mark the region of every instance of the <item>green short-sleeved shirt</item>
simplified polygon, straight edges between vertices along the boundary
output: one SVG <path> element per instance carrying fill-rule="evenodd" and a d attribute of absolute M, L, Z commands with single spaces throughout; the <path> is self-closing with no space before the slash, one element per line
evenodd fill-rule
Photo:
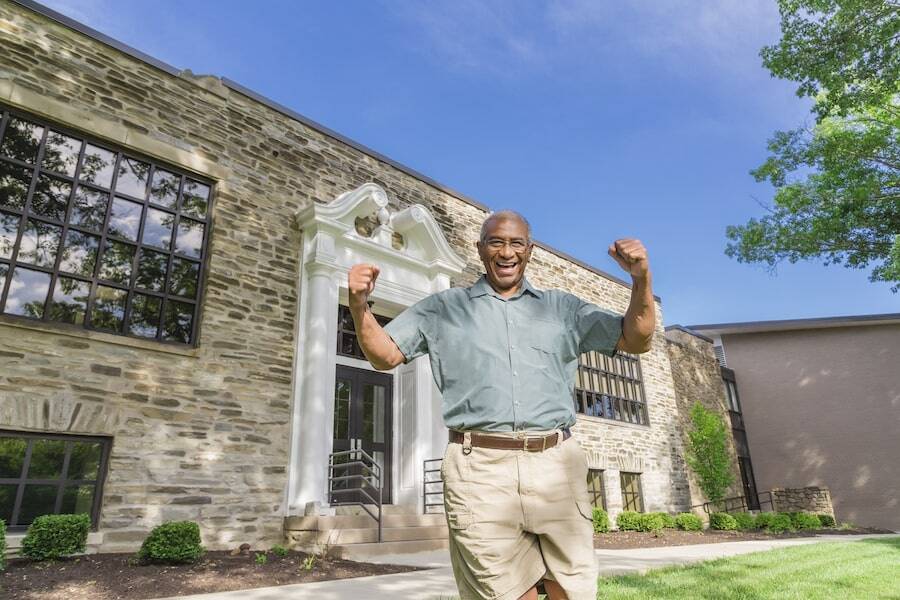
<path fill-rule="evenodd" d="M 508 431 L 546 429 L 570 426 L 575 423 L 573 389 L 580 354 L 593 350 L 612 356 L 622 331 L 622 316 L 586 302 L 565 291 L 534 289 L 525 278 L 519 293 L 507 299 L 501 298 L 483 275 L 471 288 L 452 288 L 432 295 L 411 306 L 384 327 L 408 361 L 428 352 L 435 381 L 443 396 L 443 419 L 448 428 L 462 430 Z"/>

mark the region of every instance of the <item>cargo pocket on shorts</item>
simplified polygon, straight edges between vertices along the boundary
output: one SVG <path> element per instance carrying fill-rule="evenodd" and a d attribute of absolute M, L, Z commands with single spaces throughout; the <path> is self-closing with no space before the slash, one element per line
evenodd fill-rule
<path fill-rule="evenodd" d="M 587 485 L 588 466 L 583 450 L 575 439 L 566 440 L 564 447 L 568 445 L 566 459 L 566 472 L 572 496 L 575 501 L 578 511 L 585 519 L 592 520 L 592 514 L 593 510 Z"/>
<path fill-rule="evenodd" d="M 470 512 L 462 510 L 455 510 L 447 513 L 447 517 L 448 527 L 453 530 L 466 530 L 471 524 L 472 520 Z"/>

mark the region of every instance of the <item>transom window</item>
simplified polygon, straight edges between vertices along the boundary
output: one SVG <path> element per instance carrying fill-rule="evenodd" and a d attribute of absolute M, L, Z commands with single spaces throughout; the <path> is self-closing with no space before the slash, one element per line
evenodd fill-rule
<path fill-rule="evenodd" d="M 85 513 L 91 516 L 92 523 L 96 527 L 99 512 L 102 487 L 109 451 L 109 438 L 25 433 L 0 430 L 0 519 L 4 520 L 11 531 L 24 530 L 38 516 L 49 514 L 68 514 Z"/>
<path fill-rule="evenodd" d="M 603 470 L 593 469 L 589 469 L 587 479 L 588 485 L 588 489 L 591 495 L 591 502 L 594 507 L 599 507 L 606 511 L 606 501 L 603 480 Z"/>
<path fill-rule="evenodd" d="M 337 354 L 363 360 L 367 360 L 359 345 L 354 322 L 349 307 L 340 304 L 338 319 Z M 383 327 L 393 319 L 379 315 L 374 315 L 377 322 Z"/>
<path fill-rule="evenodd" d="M 612 358 L 594 350 L 580 355 L 574 395 L 575 411 L 586 415 L 645 425 L 649 423 L 638 355 L 618 352 Z"/>
<path fill-rule="evenodd" d="M 117 150 L 109 145 L 0 107 L 0 312 L 25 318 L 63 323 L 130 336 L 184 344 L 195 344 L 200 290 L 209 235 L 211 184 L 165 165 Z"/>
<path fill-rule="evenodd" d="M 629 511 L 644 512 L 644 508 L 642 498 L 642 494 L 640 478 L 640 473 L 624 472 L 620 472 L 620 477 L 621 491 L 623 503 L 623 510 Z"/>

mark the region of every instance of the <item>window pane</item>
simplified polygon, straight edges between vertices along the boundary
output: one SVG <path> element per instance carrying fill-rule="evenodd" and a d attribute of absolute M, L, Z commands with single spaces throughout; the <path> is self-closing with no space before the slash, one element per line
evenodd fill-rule
<path fill-rule="evenodd" d="M 40 175 L 37 182 L 31 205 L 30 212 L 45 217 L 59 221 L 65 221 L 66 210 L 71 188 L 71 184 L 61 180 L 44 175 Z"/>
<path fill-rule="evenodd" d="M 13 272 L 4 312 L 11 314 L 27 316 L 35 318 L 43 318 L 44 304 L 49 290 L 50 274 L 17 267 Z"/>
<path fill-rule="evenodd" d="M 183 193 L 182 211 L 204 219 L 207 211 L 208 200 L 210 188 L 206 185 L 186 178 Z"/>
<path fill-rule="evenodd" d="M 150 201 L 174 209 L 177 203 L 177 198 L 180 181 L 180 176 L 162 169 L 157 168 L 154 172 L 150 196 Z"/>
<path fill-rule="evenodd" d="M 73 442 L 71 455 L 67 473 L 67 479 L 72 480 L 96 480 L 98 473 L 101 454 L 101 444 L 94 442 Z"/>
<path fill-rule="evenodd" d="M 197 282 L 199 275 L 199 263 L 193 261 L 177 258 L 173 258 L 172 273 L 169 292 L 173 294 L 193 298 L 195 297 L 197 288 Z"/>
<path fill-rule="evenodd" d="M 23 438 L 0 437 L 0 479 L 13 478 L 17 478 L 21 477 L 25 453 L 27 444 L 27 440 Z"/>
<path fill-rule="evenodd" d="M 18 486 L 11 484 L 2 484 L 0 487 L 0 517 L 9 527 L 11 519 Z"/>
<path fill-rule="evenodd" d="M 108 194 L 83 186 L 79 186 L 76 190 L 70 222 L 80 226 L 98 231 L 102 229 L 106 213 L 108 202 Z"/>
<path fill-rule="evenodd" d="M 126 291 L 107 287 L 102 285 L 97 287 L 96 293 L 91 314 L 91 322 L 93 327 L 99 329 L 113 330 L 121 333 L 124 314 L 126 295 Z"/>
<path fill-rule="evenodd" d="M 349 439 L 350 435 L 349 428 L 349 421 L 351 381 L 349 380 L 337 379 L 336 384 L 334 406 L 334 414 L 333 439 Z"/>
<path fill-rule="evenodd" d="M 83 163 L 80 175 L 81 180 L 106 188 L 110 187 L 115 165 L 116 154 L 102 148 L 87 144 L 85 150 Z"/>
<path fill-rule="evenodd" d="M 0 289 L 3 289 L 5 286 L 5 280 L 9 270 L 9 265 L 4 263 L 0 263 Z"/>
<path fill-rule="evenodd" d="M 203 239 L 204 229 L 204 224 L 188 219 L 183 218 L 179 221 L 176 245 L 176 252 L 197 258 L 200 257 Z"/>
<path fill-rule="evenodd" d="M 130 281 L 133 260 L 136 247 L 129 244 L 107 240 L 104 250 L 99 273 L 99 278 L 124 285 L 128 285 Z"/>
<path fill-rule="evenodd" d="M 148 250 L 141 248 L 138 271 L 135 286 L 153 291 L 162 292 L 164 289 L 168 255 Z"/>
<path fill-rule="evenodd" d="M 168 250 L 170 250 L 172 235 L 175 214 L 162 211 L 152 208 L 148 208 L 143 233 L 143 244 L 159 247 Z"/>
<path fill-rule="evenodd" d="M 144 337 L 155 338 L 157 334 L 160 318 L 161 299 L 156 297 L 148 296 L 140 294 L 135 294 L 132 301 L 132 309 L 129 327 L 129 333 Z"/>
<path fill-rule="evenodd" d="M 24 491 L 17 524 L 19 526 L 29 525 L 36 517 L 49 514 L 53 514 L 58 490 L 57 485 L 26 485 Z"/>
<path fill-rule="evenodd" d="M 0 154 L 33 164 L 36 159 L 43 132 L 43 127 L 15 117 L 10 117 L 0 145 Z"/>
<path fill-rule="evenodd" d="M 20 243 L 18 261 L 51 268 L 54 266 L 60 242 L 62 227 L 34 220 L 29 219 Z"/>
<path fill-rule="evenodd" d="M 78 514 L 83 513 L 91 515 L 94 495 L 94 485 L 83 485 L 81 486 L 66 486 L 64 489 L 62 503 L 60 509 L 60 514 Z"/>
<path fill-rule="evenodd" d="M 24 210 L 28 191 L 31 182 L 32 174 L 32 170 L 20 167 L 6 162 L 0 161 L 0 204 L 20 211 Z"/>
<path fill-rule="evenodd" d="M 74 176 L 76 166 L 81 145 L 81 140 L 53 131 L 49 131 L 45 145 L 44 156 L 42 160 L 42 168 L 64 174 L 70 176 Z"/>
<path fill-rule="evenodd" d="M 109 220 L 108 232 L 113 235 L 133 241 L 137 241 L 138 237 L 138 232 L 141 219 L 142 205 L 117 197 L 113 200 L 112 213 Z"/>
<path fill-rule="evenodd" d="M 60 271 L 73 273 L 92 278 L 97 258 L 100 237 L 87 234 L 71 229 L 67 232 L 60 265 Z"/>
<path fill-rule="evenodd" d="M 178 341 L 185 343 L 189 343 L 191 339 L 191 333 L 193 321 L 193 305 L 169 300 L 166 304 L 163 333 L 163 339 Z"/>
<path fill-rule="evenodd" d="M 56 479 L 61 477 L 65 453 L 66 442 L 62 440 L 52 439 L 40 439 L 33 442 L 31 457 L 27 475 L 27 479 Z"/>
<path fill-rule="evenodd" d="M 123 156 L 120 161 L 116 186 L 116 191 L 122 193 L 142 199 L 146 197 L 147 179 L 149 175 L 150 165 L 129 157 Z"/>
<path fill-rule="evenodd" d="M 49 307 L 48 319 L 55 321 L 83 325 L 91 283 L 64 277 L 58 277 Z"/>
<path fill-rule="evenodd" d="M 380 385 L 367 384 L 363 386 L 363 425 L 362 438 L 364 442 L 382 443 L 385 441 L 384 436 L 385 414 L 385 387 Z"/>
<path fill-rule="evenodd" d="M 11 258 L 13 249 L 17 236 L 20 219 L 18 215 L 8 213 L 0 212 L 0 258 Z"/>

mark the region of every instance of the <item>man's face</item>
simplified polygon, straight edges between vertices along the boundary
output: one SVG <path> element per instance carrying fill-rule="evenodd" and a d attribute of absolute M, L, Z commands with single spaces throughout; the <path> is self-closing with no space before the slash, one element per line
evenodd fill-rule
<path fill-rule="evenodd" d="M 489 221 L 483 241 L 476 243 L 488 280 L 493 288 L 500 293 L 516 291 L 520 284 L 533 247 L 529 240 L 527 227 L 520 219 L 506 218 Z"/>

